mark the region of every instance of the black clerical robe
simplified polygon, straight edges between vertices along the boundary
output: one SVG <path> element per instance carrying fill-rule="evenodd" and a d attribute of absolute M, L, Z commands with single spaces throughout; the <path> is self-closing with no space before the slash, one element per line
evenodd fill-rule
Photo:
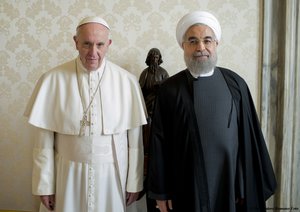
<path fill-rule="evenodd" d="M 210 202 L 208 192 L 208 183 L 203 156 L 203 151 L 200 138 L 193 100 L 193 78 L 186 69 L 168 79 L 162 86 L 158 93 L 153 117 L 151 138 L 150 145 L 150 161 L 148 173 L 148 193 L 151 198 L 163 200 L 172 199 L 173 203 L 174 212 L 192 211 L 190 212 L 211 211 Z M 215 68 L 221 71 L 227 84 L 233 98 L 237 113 L 239 136 L 239 156 L 241 161 L 243 176 L 242 183 L 237 183 L 237 187 L 242 184 L 243 188 L 235 188 L 235 190 L 243 190 L 244 194 L 244 203 L 240 210 L 243 211 L 266 211 L 265 202 L 274 192 L 276 187 L 276 181 L 272 166 L 262 133 L 250 92 L 247 85 L 243 79 L 233 72 L 227 69 L 221 68 Z"/>

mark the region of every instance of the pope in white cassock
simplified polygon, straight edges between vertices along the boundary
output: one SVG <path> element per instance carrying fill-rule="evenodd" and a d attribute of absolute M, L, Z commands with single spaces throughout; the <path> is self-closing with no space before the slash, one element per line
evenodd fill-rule
<path fill-rule="evenodd" d="M 79 56 L 75 59 L 59 66 L 43 74 L 37 83 L 26 109 L 25 114 L 30 124 L 35 126 L 36 135 L 33 153 L 33 176 L 32 183 L 33 195 L 39 195 L 42 203 L 39 211 L 74 212 L 121 212 L 126 210 L 126 206 L 135 201 L 143 185 L 143 148 L 141 126 L 146 124 L 146 112 L 140 88 L 136 77 L 120 67 L 107 60 L 105 56 L 111 43 L 110 34 L 110 29 L 106 21 L 99 17 L 89 17 L 82 20 L 77 27 L 77 31 L 74 39 Z"/>

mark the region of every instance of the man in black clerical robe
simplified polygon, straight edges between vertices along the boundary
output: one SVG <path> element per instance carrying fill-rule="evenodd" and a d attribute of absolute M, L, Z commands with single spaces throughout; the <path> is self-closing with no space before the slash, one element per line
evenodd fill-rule
<path fill-rule="evenodd" d="M 188 68 L 169 78 L 160 87 L 156 100 L 152 123 L 148 177 L 148 196 L 156 200 L 158 209 L 163 212 L 168 211 L 181 212 L 256 211 L 266 211 L 265 201 L 275 192 L 276 182 L 273 169 L 262 133 L 250 92 L 247 85 L 243 79 L 231 70 L 215 66 L 217 59 L 214 51 L 220 39 L 221 32 L 219 22 L 209 12 L 197 11 L 188 14 L 181 19 L 177 26 L 177 40 L 184 50 L 186 63 Z"/>

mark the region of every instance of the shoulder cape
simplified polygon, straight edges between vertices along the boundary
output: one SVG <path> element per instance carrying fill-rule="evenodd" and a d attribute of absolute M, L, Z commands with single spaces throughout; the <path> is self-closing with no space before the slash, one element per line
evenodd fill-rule
<path fill-rule="evenodd" d="M 75 135 L 79 135 L 80 123 L 83 113 L 78 87 L 75 64 L 75 59 L 45 73 L 41 76 L 36 85 L 28 104 L 24 114 L 29 119 L 29 123 L 37 127 L 64 134 Z M 105 134 L 114 134 L 146 124 L 146 111 L 144 102 L 138 82 L 135 76 L 118 66 L 106 60 L 106 70 L 103 76 L 100 89 L 102 99 L 103 117 L 103 130 Z"/>

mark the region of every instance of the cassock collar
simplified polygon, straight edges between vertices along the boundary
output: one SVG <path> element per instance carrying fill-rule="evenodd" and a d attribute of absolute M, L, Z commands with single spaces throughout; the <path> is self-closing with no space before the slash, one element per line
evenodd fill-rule
<path fill-rule="evenodd" d="M 195 78 L 204 77 L 208 77 L 213 75 L 214 73 L 214 69 L 213 69 L 207 73 L 202 74 L 198 75 L 195 74 L 191 72 L 189 73 Z"/>
<path fill-rule="evenodd" d="M 204 77 L 202 76 L 196 77 L 192 75 L 192 73 L 187 69 L 185 69 L 185 72 L 187 77 L 188 85 L 191 96 L 193 96 L 193 82 L 198 80 L 199 77 Z M 210 72 L 208 73 L 212 74 L 209 76 L 213 75 L 214 71 L 214 69 Z M 216 66 L 215 68 L 217 68 Z M 207 75 L 206 77 L 208 77 Z"/>

